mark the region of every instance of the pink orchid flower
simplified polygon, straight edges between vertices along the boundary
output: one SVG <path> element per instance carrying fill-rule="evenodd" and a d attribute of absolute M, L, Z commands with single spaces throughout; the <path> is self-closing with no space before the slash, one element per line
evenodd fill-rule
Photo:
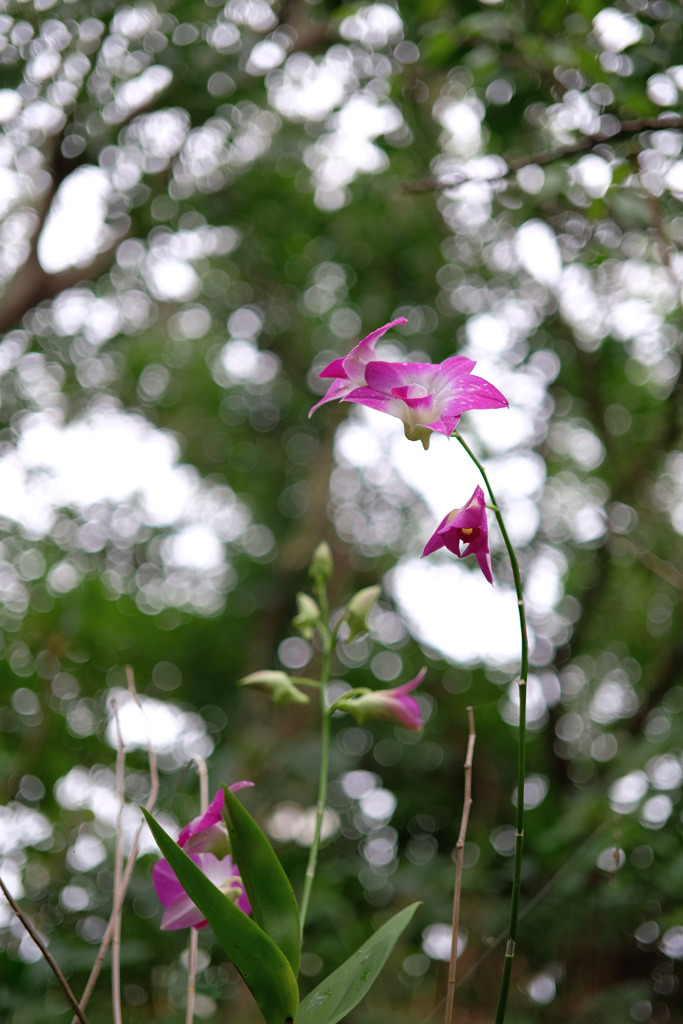
<path fill-rule="evenodd" d="M 459 558 L 473 554 L 488 581 L 493 584 L 491 561 L 488 540 L 488 525 L 484 492 L 478 485 L 466 506 L 452 510 L 441 522 L 425 547 L 422 558 L 444 546 Z M 461 552 L 461 543 L 467 546 Z"/>
<path fill-rule="evenodd" d="M 225 798 L 223 790 L 219 790 L 205 812 L 191 821 L 180 833 L 178 843 L 211 881 L 243 911 L 249 915 L 251 908 L 238 869 L 229 852 L 230 847 L 227 829 L 222 819 L 222 812 Z M 208 924 L 201 912 L 187 895 L 167 861 L 162 859 L 153 866 L 153 882 L 156 893 L 164 908 L 161 925 L 162 929 L 171 930 L 189 927 L 202 928 Z M 254 784 L 243 780 L 229 787 L 232 792 Z"/>
<path fill-rule="evenodd" d="M 429 446 L 431 432 L 435 432 L 450 436 L 457 427 L 461 414 L 472 409 L 487 409 L 507 407 L 508 403 L 500 391 L 484 379 L 471 374 L 476 362 L 465 357 L 452 356 L 440 364 L 372 361 L 365 368 L 365 384 L 342 396 L 345 401 L 352 402 L 393 415 L 403 421 L 407 439 L 421 441 L 426 450 Z"/>
<path fill-rule="evenodd" d="M 335 399 L 343 400 L 353 390 L 365 384 L 365 368 L 375 357 L 375 344 L 385 333 L 395 326 L 407 323 L 406 318 L 401 317 L 384 325 L 367 336 L 355 346 L 347 356 L 333 361 L 319 374 L 319 378 L 334 378 L 325 396 L 313 406 L 309 413 L 309 417 L 322 405 Z"/>
<path fill-rule="evenodd" d="M 368 719 L 377 718 L 389 721 L 415 731 L 420 731 L 424 726 L 418 701 L 409 693 L 420 685 L 427 671 L 424 667 L 412 681 L 391 689 L 374 691 L 367 689 L 362 689 L 344 696 L 336 702 L 335 708 L 351 713 L 361 725 Z"/>

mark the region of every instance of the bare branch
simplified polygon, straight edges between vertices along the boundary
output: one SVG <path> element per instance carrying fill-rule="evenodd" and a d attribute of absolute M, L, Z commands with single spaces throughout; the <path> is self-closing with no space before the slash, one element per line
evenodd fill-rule
<path fill-rule="evenodd" d="M 1 877 L 0 879 L 0 888 L 12 909 L 32 939 L 38 947 L 43 957 L 50 967 L 74 1011 L 75 1018 L 83 1024 L 90 1024 L 79 1005 L 66 979 L 58 965 L 30 920 L 11 895 Z"/>
<path fill-rule="evenodd" d="M 136 862 L 140 837 L 145 823 L 141 821 L 131 849 L 116 897 L 113 902 L 112 912 L 99 948 L 97 956 L 81 998 L 80 1009 L 85 1009 L 97 981 L 113 935 L 117 918 L 120 914 Z M 150 742 L 148 746 L 148 759 L 150 775 L 150 791 L 146 806 L 147 811 L 152 811 L 156 802 L 159 789 L 159 781 L 156 756 Z M 131 666 L 126 666 L 126 671 L 129 691 L 138 705 L 142 708 L 135 686 L 133 672 Z M 76 1024 L 76 1016 L 70 1024 Z"/>
<path fill-rule="evenodd" d="M 608 133 L 597 133 L 584 136 L 580 142 L 533 154 L 516 159 L 505 160 L 508 169 L 490 180 L 502 181 L 526 166 L 534 165 L 543 166 L 570 157 L 589 152 L 601 145 L 611 144 L 649 130 L 657 131 L 683 129 L 683 116 L 673 115 L 666 115 L 656 118 L 645 118 L 621 122 L 618 130 Z M 432 178 L 418 182 L 406 184 L 403 189 L 407 192 L 419 192 L 445 190 L 472 180 L 472 176 L 464 171 L 456 177 L 443 181 Z"/>
<path fill-rule="evenodd" d="M 112 704 L 117 735 L 116 784 L 118 803 L 118 810 L 116 828 L 113 900 L 113 904 L 118 910 L 114 917 L 114 924 L 112 938 L 112 1008 L 113 1024 L 122 1024 L 120 968 L 121 911 L 123 902 L 120 896 L 123 871 L 123 817 L 125 805 L 125 746 L 121 731 L 117 704 Z"/>
<path fill-rule="evenodd" d="M 462 878 L 465 840 L 472 801 L 471 792 L 472 769 L 474 748 L 476 738 L 473 711 L 471 706 L 467 708 L 469 728 L 468 741 L 464 766 L 464 800 L 459 834 L 456 846 L 456 866 L 453 911 L 451 952 L 449 966 L 444 1024 L 452 1024 L 456 973 L 457 949 L 459 926 Z"/>

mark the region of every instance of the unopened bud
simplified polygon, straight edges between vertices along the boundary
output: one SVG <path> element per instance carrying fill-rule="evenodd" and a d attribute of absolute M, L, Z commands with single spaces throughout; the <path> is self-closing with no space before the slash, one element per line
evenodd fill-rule
<path fill-rule="evenodd" d="M 265 670 L 252 673 L 238 681 L 238 686 L 259 684 L 264 686 L 269 692 L 272 699 L 276 704 L 291 703 L 308 703 L 310 699 L 303 691 L 296 687 L 291 678 L 285 672 L 273 670 Z"/>
<path fill-rule="evenodd" d="M 313 554 L 309 570 L 309 574 L 315 581 L 324 583 L 331 578 L 334 570 L 334 566 L 332 552 L 328 543 L 323 540 L 316 548 Z"/>
<path fill-rule="evenodd" d="M 299 593 L 296 598 L 297 602 L 298 612 L 291 624 L 297 629 L 306 640 L 310 640 L 316 628 L 320 623 L 321 615 L 318 605 L 312 597 L 304 593 Z"/>
<path fill-rule="evenodd" d="M 381 590 L 379 584 L 364 588 L 356 593 L 348 602 L 344 615 L 350 629 L 349 642 L 361 633 L 368 631 L 367 618 L 378 600 Z"/>

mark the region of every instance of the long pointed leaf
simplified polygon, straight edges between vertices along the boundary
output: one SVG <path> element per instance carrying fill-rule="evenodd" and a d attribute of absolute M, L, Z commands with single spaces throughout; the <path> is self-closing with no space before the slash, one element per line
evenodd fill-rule
<path fill-rule="evenodd" d="M 398 913 L 382 926 L 341 966 L 316 987 L 301 1003 L 295 1024 L 336 1024 L 362 1000 L 376 979 L 398 939 L 420 904 L 414 903 Z"/>
<path fill-rule="evenodd" d="M 224 808 L 234 856 L 251 905 L 253 918 L 284 953 L 290 964 L 294 975 L 298 974 L 301 948 L 300 923 L 297 901 L 288 878 L 267 838 L 234 794 L 224 785 L 225 795 Z"/>
<path fill-rule="evenodd" d="M 291 1024 L 296 1014 L 298 999 L 296 980 L 287 959 L 269 936 L 214 885 L 191 859 L 149 814 L 143 810 L 151 831 L 164 856 L 175 872 L 186 893 L 201 911 L 211 926 L 219 942 L 244 979 L 259 1006 L 267 1024 Z"/>

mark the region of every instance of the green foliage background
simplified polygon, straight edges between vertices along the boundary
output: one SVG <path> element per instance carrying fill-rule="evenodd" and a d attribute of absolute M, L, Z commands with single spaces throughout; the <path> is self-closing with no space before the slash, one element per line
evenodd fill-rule
<path fill-rule="evenodd" d="M 540 516 L 520 554 L 526 574 L 550 563 L 560 591 L 532 608 L 533 670 L 546 684 L 548 704 L 530 738 L 529 769 L 547 795 L 529 812 L 521 922 L 509 1023 L 675 1021 L 682 1010 L 676 969 L 683 953 L 681 538 L 683 515 L 680 356 L 683 11 L 670 0 L 470 3 L 424 0 L 395 4 L 170 0 L 122 5 L 109 0 L 11 2 L 0 15 L 1 211 L 0 468 L 1 472 L 0 851 L 2 870 L 79 994 L 87 978 L 111 901 L 113 830 L 102 808 L 114 798 L 112 746 L 106 741 L 107 696 L 132 665 L 140 693 L 202 717 L 189 720 L 211 739 L 210 783 L 252 778 L 249 810 L 262 823 L 286 805 L 312 806 L 318 765 L 314 710 L 270 707 L 263 695 L 234 686 L 249 671 L 276 666 L 315 543 L 326 537 L 336 553 L 335 605 L 418 551 L 433 527 L 423 502 L 388 464 L 382 474 L 334 462 L 334 437 L 348 409 L 328 406 L 309 421 L 317 368 L 393 317 L 410 319 L 395 343 L 436 363 L 466 346 L 474 318 L 485 313 L 506 325 L 506 344 L 495 355 L 526 422 L 520 447 L 546 469 L 530 497 Z M 426 660 L 430 716 L 422 739 L 382 723 L 370 730 L 337 721 L 330 796 L 341 826 L 324 850 L 303 958 L 312 987 L 395 910 L 419 898 L 424 905 L 370 997 L 348 1020 L 425 1022 L 444 993 L 445 965 L 423 951 L 423 930 L 449 920 L 468 705 L 474 705 L 478 732 L 462 921 L 468 932 L 457 998 L 461 1021 L 491 1021 L 503 950 L 491 942 L 505 927 L 511 872 L 504 839 L 513 814 L 515 735 L 500 709 L 515 666 L 450 664 L 418 646 L 386 593 L 384 633 L 408 680 Z M 33 428 L 89 424 L 94 440 L 108 415 L 134 426 L 140 445 L 163 430 L 195 496 L 182 515 L 151 515 L 142 492 L 70 501 L 26 447 Z M 135 872 L 122 926 L 125 1021 L 183 1021 L 183 935 L 161 932 L 147 854 Z M 9 912 L 2 911 L 0 1022 L 67 1019 L 64 999 Z M 42 244 L 67 184 L 94 180 L 106 183 L 101 232 L 77 265 L 50 265 Z M 208 1019 L 257 1020 L 247 993 L 207 933 L 198 1010 Z M 197 813 L 197 783 L 177 748 L 161 752 L 161 808 L 179 824 Z M 199 523 L 214 533 L 222 555 L 209 570 L 174 557 L 177 535 Z M 368 820 L 342 783 L 351 773 L 398 798 L 390 823 Z M 524 261 L 524 224 L 562 257 L 562 273 Z M 127 797 L 144 802 L 148 784 L 145 750 L 128 756 Z M 299 892 L 307 849 L 283 840 L 277 850 Z M 373 633 L 364 663 L 334 665 L 352 685 L 368 685 L 370 657 L 383 647 Z M 91 1022 L 111 1019 L 107 967 L 89 1009 Z M 365 856 L 374 835 L 394 850 L 384 871 Z M 89 865 L 73 853 L 83 838 L 108 858 Z M 481 437 L 477 449 L 495 470 L 505 462 Z M 66 776 L 83 796 L 65 802 Z M 179 279 L 169 258 L 195 269 Z M 497 583 L 510 576 L 498 550 Z M 360 130 L 372 110 L 377 129 Z"/>

